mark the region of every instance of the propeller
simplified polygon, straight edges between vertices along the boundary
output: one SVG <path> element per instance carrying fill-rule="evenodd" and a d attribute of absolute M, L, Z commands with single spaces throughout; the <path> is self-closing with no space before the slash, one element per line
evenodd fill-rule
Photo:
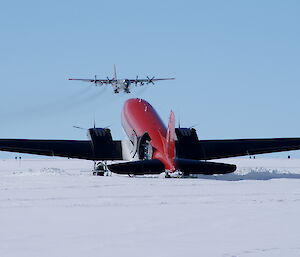
<path fill-rule="evenodd" d="M 189 127 L 191 129 L 196 127 L 200 125 L 201 124 L 197 123 Z"/>
<path fill-rule="evenodd" d="M 111 84 L 112 82 L 111 78 L 110 80 L 109 77 L 107 77 L 108 83 Z"/>
<path fill-rule="evenodd" d="M 138 76 L 136 76 L 136 79 L 134 83 L 135 83 L 135 86 L 137 86 L 138 82 Z"/>
<path fill-rule="evenodd" d="M 147 84 L 148 84 L 152 83 L 154 86 L 154 82 L 153 81 L 155 77 L 154 76 L 150 79 L 147 75 L 147 80 L 148 78 Z"/>
<path fill-rule="evenodd" d="M 97 75 L 94 76 L 95 80 L 94 81 L 96 87 L 97 85 Z"/>
<path fill-rule="evenodd" d="M 77 126 L 73 126 L 73 128 L 84 130 L 88 130 L 85 128 Z"/>

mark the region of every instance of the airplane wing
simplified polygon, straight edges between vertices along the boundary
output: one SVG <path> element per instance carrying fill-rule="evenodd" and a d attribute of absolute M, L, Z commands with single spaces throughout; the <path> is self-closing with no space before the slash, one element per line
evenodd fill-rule
<path fill-rule="evenodd" d="M 112 80 L 106 79 L 75 79 L 71 78 L 68 80 L 73 80 L 87 82 L 98 84 L 102 85 L 103 84 L 111 84 L 112 82 Z"/>
<path fill-rule="evenodd" d="M 152 79 L 150 80 L 155 81 L 168 80 L 175 80 L 175 78 L 158 78 L 156 79 Z"/>
<path fill-rule="evenodd" d="M 261 154 L 268 153 L 285 151 L 296 150 L 300 150 L 300 138 L 273 138 L 269 139 L 244 139 L 222 140 L 202 140 L 195 142 L 184 143 L 176 142 L 176 152 L 178 157 L 182 158 L 203 160 L 207 160 L 240 156 Z"/>
<path fill-rule="evenodd" d="M 91 141 L 64 140 L 41 140 L 19 139 L 0 139 L 0 151 L 4 151 L 24 153 L 35 154 L 40 155 L 65 157 L 82 159 L 93 160 L 122 160 L 121 141 L 112 141 L 112 145 L 107 145 L 101 149 L 101 147 L 94 152 Z"/>
<path fill-rule="evenodd" d="M 139 83 L 152 83 L 158 81 L 169 80 L 173 80 L 176 78 L 156 78 L 158 79 L 154 78 L 149 78 L 145 79 L 130 79 L 128 80 L 132 83 L 138 84 Z"/>

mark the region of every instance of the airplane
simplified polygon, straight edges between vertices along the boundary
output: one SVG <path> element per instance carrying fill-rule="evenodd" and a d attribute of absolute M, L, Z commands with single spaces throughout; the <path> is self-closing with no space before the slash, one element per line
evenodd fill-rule
<path fill-rule="evenodd" d="M 173 80 L 176 78 L 157 78 L 157 80 L 154 76 L 151 78 L 147 77 L 146 79 L 139 79 L 137 75 L 135 79 L 117 79 L 117 76 L 116 67 L 114 64 L 114 74 L 112 79 L 106 78 L 108 79 L 97 79 L 97 76 L 95 75 L 94 79 L 75 79 L 71 78 L 68 80 L 73 80 L 87 82 L 94 83 L 95 86 L 112 85 L 115 94 L 120 93 L 118 92 L 122 91 L 126 93 L 131 93 L 130 88 L 133 83 L 136 86 L 142 86 L 145 84 L 153 84 L 154 86 L 154 82 L 158 81 L 169 80 Z"/>
<path fill-rule="evenodd" d="M 199 140 L 197 133 L 195 128 L 175 128 L 175 114 L 171 111 L 167 127 L 163 122 L 154 108 L 146 100 L 138 98 L 127 99 L 124 105 L 121 117 L 122 126 L 128 137 L 124 140 L 113 140 L 110 128 L 88 128 L 88 140 L 51 140 L 29 139 L 0 139 L 0 150 L 4 151 L 25 153 L 49 156 L 57 156 L 90 160 L 96 162 L 96 170 L 102 170 L 103 164 L 107 161 L 114 161 L 106 166 L 110 172 L 126 175 L 142 175 L 163 174 L 167 177 L 179 176 L 184 177 L 194 174 L 202 174 L 207 175 L 232 173 L 237 169 L 236 165 L 212 161 L 222 158 L 251 155 L 294 150 L 300 150 L 300 138 L 276 138 L 252 139 Z"/>

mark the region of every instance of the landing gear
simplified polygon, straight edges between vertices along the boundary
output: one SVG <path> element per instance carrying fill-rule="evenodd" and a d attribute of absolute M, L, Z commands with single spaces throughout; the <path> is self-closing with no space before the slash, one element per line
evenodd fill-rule
<path fill-rule="evenodd" d="M 104 176 L 105 172 L 103 171 L 93 171 L 93 175 L 96 176 Z"/>
<path fill-rule="evenodd" d="M 186 177 L 184 173 L 180 171 L 175 171 L 170 173 L 170 171 L 166 171 L 165 174 L 165 178 L 181 178 Z"/>
<path fill-rule="evenodd" d="M 99 163 L 95 163 L 94 168 L 93 175 L 96 176 L 110 176 L 111 174 L 111 173 L 108 168 L 106 162 L 97 162 Z"/>
<path fill-rule="evenodd" d="M 140 145 L 139 155 L 140 159 L 144 160 L 148 160 L 152 159 L 153 153 L 153 149 L 152 145 L 151 145 L 149 140 L 146 140 L 145 142 Z"/>

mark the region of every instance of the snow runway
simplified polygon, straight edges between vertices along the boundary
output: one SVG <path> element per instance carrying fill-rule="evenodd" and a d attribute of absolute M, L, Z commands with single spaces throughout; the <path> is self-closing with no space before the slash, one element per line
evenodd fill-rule
<path fill-rule="evenodd" d="M 0 160 L 0 256 L 52 256 L 225 256 L 300 256 L 300 160 L 256 159 L 230 159 L 220 161 L 238 164 L 237 172 L 223 176 L 205 177 L 198 179 L 166 179 L 159 177 L 140 177 L 132 178 L 119 176 L 105 177 L 94 177 L 89 174 L 93 163 L 86 161 L 55 159 L 48 160 Z"/>

